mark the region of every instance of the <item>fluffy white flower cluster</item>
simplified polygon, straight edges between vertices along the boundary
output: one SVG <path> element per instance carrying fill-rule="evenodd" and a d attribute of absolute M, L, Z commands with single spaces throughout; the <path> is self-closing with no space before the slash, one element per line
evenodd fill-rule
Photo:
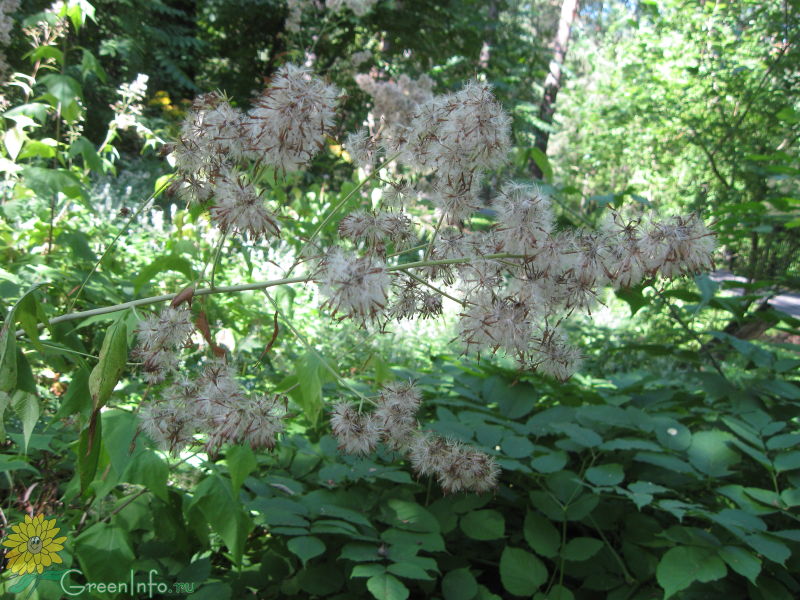
<path fill-rule="evenodd" d="M 212 220 L 223 232 L 232 231 L 247 234 L 253 239 L 258 239 L 270 235 L 275 237 L 279 235 L 280 230 L 277 221 L 277 217 L 266 208 L 254 186 L 248 183 L 244 174 L 228 170 L 222 173 L 218 178 L 215 185 L 215 202 L 210 211 Z"/>
<path fill-rule="evenodd" d="M 434 81 L 426 75 L 422 75 L 419 79 L 414 80 L 406 75 L 399 76 L 396 81 L 380 81 L 368 74 L 358 74 L 355 78 L 357 84 L 361 90 L 371 96 L 373 105 L 370 112 L 374 122 L 380 122 L 385 131 L 392 132 L 397 127 L 408 127 L 411 123 L 418 106 L 433 99 Z"/>
<path fill-rule="evenodd" d="M 140 409 L 140 428 L 164 450 L 176 453 L 196 443 L 198 433 L 206 436 L 205 450 L 209 452 L 216 452 L 224 443 L 239 444 L 248 444 L 255 449 L 271 449 L 275 447 L 277 436 L 284 430 L 285 400 L 280 396 L 258 396 L 250 399 L 246 396 L 235 378 L 232 369 L 223 362 L 215 361 L 207 365 L 202 375 L 196 380 L 184 378 L 166 389 L 161 400 L 143 403 Z"/>
<path fill-rule="evenodd" d="M 224 231 L 235 231 L 256 239 L 278 235 L 277 217 L 266 207 L 256 186 L 239 167 L 246 161 L 260 168 L 268 166 L 280 171 L 295 171 L 307 165 L 320 149 L 332 126 L 339 90 L 316 77 L 304 67 L 289 64 L 280 68 L 265 91 L 257 98 L 252 109 L 247 114 L 232 106 L 229 100 L 219 93 L 205 94 L 196 99 L 182 126 L 180 137 L 172 149 L 178 177 L 173 189 L 190 202 L 206 203 L 212 201 L 211 220 Z"/>
<path fill-rule="evenodd" d="M 534 184 L 507 183 L 500 188 L 491 204 L 497 223 L 487 231 L 469 232 L 460 227 L 437 229 L 426 254 L 427 262 L 414 276 L 401 275 L 402 265 L 379 268 L 399 277 L 393 302 L 388 302 L 388 277 L 369 280 L 362 276 L 371 257 L 385 257 L 388 243 L 396 249 L 412 239 L 404 229 L 402 242 L 382 225 L 383 216 L 397 213 L 352 213 L 340 221 L 341 237 L 363 245 L 366 256 L 360 257 L 336 251 L 328 262 L 323 290 L 329 304 L 361 319 L 429 317 L 441 311 L 441 300 L 434 302 L 429 291 L 419 290 L 419 284 L 456 285 L 462 307 L 458 333 L 466 352 L 503 351 L 517 359 L 522 368 L 535 369 L 561 380 L 567 379 L 580 367 L 580 352 L 569 344 L 560 324 L 576 311 L 591 311 L 602 286 L 627 287 L 658 275 L 669 277 L 711 269 L 715 238 L 696 215 L 663 219 L 651 213 L 627 219 L 611 211 L 598 230 L 556 230 L 550 197 Z M 471 83 L 459 92 L 435 97 L 416 104 L 410 100 L 402 109 L 411 113 L 405 124 L 398 119 L 387 132 L 371 137 L 359 132 L 349 140 L 355 155 L 370 153 L 371 162 L 380 151 L 399 156 L 399 162 L 433 180 L 434 198 L 440 210 L 442 223 L 463 224 L 481 205 L 478 195 L 484 173 L 504 164 L 510 143 L 509 120 L 485 84 Z M 400 182 L 392 204 L 403 203 L 417 195 Z"/>
<path fill-rule="evenodd" d="M 154 315 L 140 321 L 136 332 L 137 338 L 137 344 L 132 353 L 134 358 L 143 362 L 142 367 L 146 374 L 146 379 L 151 383 L 158 383 L 163 381 L 171 374 L 175 372 L 179 363 L 178 352 L 185 344 L 194 329 L 190 310 L 183 308 L 175 308 L 167 307 L 158 315 Z"/>
<path fill-rule="evenodd" d="M 116 92 L 120 99 L 111 106 L 115 116 L 113 123 L 120 129 L 124 130 L 136 126 L 137 118 L 141 116 L 143 108 L 141 103 L 145 97 L 149 77 L 145 74 L 138 74 L 136 78 L 132 83 L 122 83 Z"/>
<path fill-rule="evenodd" d="M 333 408 L 330 419 L 332 431 L 338 440 L 340 451 L 352 454 L 370 454 L 381 441 L 388 447 L 406 455 L 418 476 L 435 475 L 445 493 L 468 491 L 479 493 L 493 489 L 496 485 L 499 470 L 493 458 L 467 445 L 420 430 L 416 415 L 421 403 L 421 395 L 412 382 L 387 384 L 382 389 L 374 410 L 370 412 L 360 412 L 348 402 L 337 403 Z"/>
<path fill-rule="evenodd" d="M 325 136 L 334 125 L 335 107 L 339 93 L 338 89 L 313 76 L 308 68 L 288 64 L 281 68 L 273 79 L 270 86 L 257 100 L 253 108 L 248 114 L 244 124 L 246 151 L 251 159 L 275 166 L 283 170 L 292 171 L 305 166 L 322 147 Z"/>
<path fill-rule="evenodd" d="M 329 298 L 327 303 L 335 314 L 340 313 L 364 322 L 373 320 L 381 315 L 386 306 L 390 278 L 382 260 L 370 254 L 363 257 L 350 256 L 337 247 L 329 253 L 323 262 L 324 273 L 320 288 L 321 292 Z"/>
<path fill-rule="evenodd" d="M 411 229 L 412 223 L 408 216 L 401 212 L 384 211 L 374 212 L 356 211 L 343 218 L 339 224 L 339 232 L 342 237 L 357 243 L 363 241 L 371 248 L 380 251 L 380 246 L 388 241 L 394 243 L 396 247 L 400 247 L 413 238 L 413 234 Z"/>
<path fill-rule="evenodd" d="M 611 211 L 598 229 L 557 229 L 550 196 L 535 185 L 510 182 L 498 185 L 487 175 L 505 164 L 510 146 L 510 120 L 485 84 L 473 81 L 458 92 L 433 97 L 431 80 L 401 78 L 395 83 L 378 83 L 362 76 L 358 83 L 373 96 L 380 125 L 352 133 L 343 144 L 350 157 L 375 176 L 378 156 L 393 157 L 392 169 L 380 169 L 380 178 L 399 176 L 385 185 L 379 205 L 347 213 L 337 225 L 343 245 L 319 253 L 307 279 L 315 279 L 331 313 L 383 329 L 389 319 L 430 318 L 441 314 L 444 295 L 462 305 L 457 338 L 468 353 L 505 352 L 521 366 L 566 381 L 580 367 L 581 351 L 569 344 L 562 323 L 577 311 L 590 312 L 602 287 L 629 287 L 656 276 L 672 277 L 712 268 L 714 237 L 697 215 L 664 218 L 644 213 L 628 218 Z M 310 161 L 332 129 L 337 90 L 312 76 L 307 69 L 290 65 L 281 69 L 250 112 L 242 114 L 218 93 L 198 98 L 174 150 L 182 192 L 193 201 L 209 202 L 212 222 L 221 229 L 256 239 L 279 236 L 278 218 L 263 202 L 252 174 L 267 165 L 279 171 L 300 169 Z M 385 386 L 373 411 L 361 412 L 346 402 L 335 405 L 330 423 L 343 451 L 359 454 L 371 453 L 379 443 L 406 455 L 417 475 L 434 475 L 445 492 L 486 491 L 495 485 L 499 471 L 492 458 L 468 446 L 420 430 L 416 416 L 421 396 L 411 384 Z M 272 448 L 285 415 L 277 396 L 248 401 L 227 366 L 214 362 L 200 379 L 170 388 L 163 401 L 145 406 L 143 428 L 170 450 L 192 442 L 198 432 L 205 432 L 211 452 L 227 441 Z M 175 370 L 175 350 L 192 330 L 187 310 L 170 309 L 141 325 L 139 354 L 151 381 L 161 381 Z M 414 248 L 415 228 L 404 208 L 426 194 L 441 213 L 426 243 Z M 479 231 L 468 231 L 470 219 L 478 209 L 495 216 L 495 225 Z M 411 250 L 419 251 L 416 263 L 394 258 Z"/>

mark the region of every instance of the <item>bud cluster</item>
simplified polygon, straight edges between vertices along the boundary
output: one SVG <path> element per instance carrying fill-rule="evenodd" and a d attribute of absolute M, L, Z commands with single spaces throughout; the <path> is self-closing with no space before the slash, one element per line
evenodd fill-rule
<path fill-rule="evenodd" d="M 361 412 L 347 402 L 339 402 L 333 408 L 330 419 L 332 431 L 338 440 L 340 450 L 350 454 L 368 454 L 374 451 L 380 442 L 395 451 L 405 454 L 417 476 L 434 475 L 445 493 L 468 491 L 479 493 L 490 490 L 496 486 L 499 470 L 493 458 L 463 443 L 443 438 L 433 433 L 420 431 L 416 415 L 421 403 L 421 395 L 412 382 L 388 384 L 382 388 L 375 409 L 370 412 Z"/>

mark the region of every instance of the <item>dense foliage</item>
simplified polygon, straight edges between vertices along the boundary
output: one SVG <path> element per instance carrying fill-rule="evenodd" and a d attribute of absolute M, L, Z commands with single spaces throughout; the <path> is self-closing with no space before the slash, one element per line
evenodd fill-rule
<path fill-rule="evenodd" d="M 243 0 L 28 3 L 0 2 L 0 40 L 6 50 L 0 231 L 0 532 L 5 543 L 0 598 L 77 597 L 477 599 L 527 597 L 539 600 L 778 599 L 800 597 L 800 462 L 798 320 L 769 306 L 766 299 L 797 288 L 798 255 L 798 3 L 680 3 L 672 1 L 585 2 L 575 23 L 554 123 L 542 122 L 539 108 L 560 6 L 545 1 Z M 234 157 L 241 179 L 226 173 L 238 136 L 212 138 L 219 159 L 193 159 L 193 124 L 224 112 L 244 138 L 294 84 L 322 99 L 307 104 L 309 130 L 288 124 L 279 141 Z M 546 238 L 568 240 L 559 284 L 566 286 L 594 241 L 600 262 L 582 300 L 558 300 L 525 312 L 522 296 L 496 296 L 530 264 L 531 248 Z M 256 430 L 232 428 L 235 412 L 207 413 L 201 427 L 163 436 L 163 424 L 179 422 L 207 399 L 209 379 L 244 406 L 254 398 L 264 410 Z M 375 403 L 374 414 L 393 408 L 386 398 L 410 381 L 422 400 L 397 434 L 384 423 L 366 443 L 346 428 L 371 422 L 344 412 Z M 481 300 L 451 283 L 494 259 L 503 268 L 475 286 L 503 310 L 523 317 L 509 330 L 495 329 L 497 313 L 475 317 Z M 638 219 L 651 240 L 674 222 L 688 252 L 649 253 L 634 276 L 620 249 L 636 248 Z M 383 319 L 387 296 L 362 282 L 420 264 L 410 302 Z M 447 446 L 446 457 L 483 465 L 480 474 L 454 479 L 448 465 L 423 466 L 411 439 Z M 222 185 L 261 192 L 269 203 L 245 219 L 223 202 Z M 388 241 L 362 223 L 389 214 L 416 223 L 418 239 L 392 233 Z M 705 220 L 718 241 L 716 260 L 745 281 L 719 284 L 707 275 Z M 502 244 L 474 255 L 435 254 L 444 235 Z M 488 112 L 481 151 L 471 153 L 464 98 Z M 416 147 L 402 136 L 421 106 L 430 106 L 435 124 Z M 469 175 L 471 202 L 441 198 L 451 172 Z M 358 264 L 331 253 L 309 272 L 292 271 L 334 244 L 362 253 Z M 537 233 L 528 239 L 515 197 L 534 198 Z M 558 359 L 544 365 L 554 319 L 559 323 Z M 544 176 L 534 189 L 505 183 L 527 179 L 533 164 Z M 542 130 L 552 132 L 549 157 L 532 146 Z M 613 253 L 609 222 L 628 222 Z M 389 195 L 407 202 L 402 214 L 384 210 Z M 181 411 L 159 412 L 182 387 Z M 213 203 L 201 197 L 208 181 L 217 186 Z M 335 117 L 321 109 L 340 91 Z M 536 344 L 517 338 L 519 323 Z M 365 122 L 373 129 L 348 139 Z"/>

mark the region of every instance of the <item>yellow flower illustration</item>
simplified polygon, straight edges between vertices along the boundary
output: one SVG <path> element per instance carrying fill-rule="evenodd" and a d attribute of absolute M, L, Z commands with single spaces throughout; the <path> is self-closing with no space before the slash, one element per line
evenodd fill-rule
<path fill-rule="evenodd" d="M 42 513 L 33 518 L 26 514 L 24 522 L 16 524 L 11 527 L 12 532 L 2 544 L 11 549 L 6 552 L 6 557 L 9 561 L 9 567 L 12 572 L 20 574 L 31 573 L 35 570 L 41 574 L 46 566 L 63 562 L 57 552 L 64 549 L 62 543 L 68 538 L 64 537 L 55 537 L 60 529 L 55 526 L 55 519 L 45 520 Z"/>

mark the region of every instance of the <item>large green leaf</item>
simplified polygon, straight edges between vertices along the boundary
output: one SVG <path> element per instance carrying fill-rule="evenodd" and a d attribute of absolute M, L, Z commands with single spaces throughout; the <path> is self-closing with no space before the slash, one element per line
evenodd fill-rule
<path fill-rule="evenodd" d="M 719 555 L 733 570 L 747 578 L 755 585 L 759 574 L 761 571 L 761 562 L 754 554 L 739 546 L 725 546 L 719 550 Z"/>
<path fill-rule="evenodd" d="M 656 577 L 659 584 L 665 591 L 664 600 L 687 588 L 696 581 L 705 583 L 723 578 L 727 572 L 725 564 L 713 550 L 694 546 L 679 546 L 670 549 L 662 557 L 656 570 Z"/>
<path fill-rule="evenodd" d="M 498 404 L 502 415 L 511 419 L 518 419 L 528 414 L 535 408 L 538 395 L 533 387 L 529 383 L 519 382 L 515 385 L 511 385 L 503 378 L 493 375 L 484 381 L 482 392 L 483 397 L 489 402 Z"/>
<path fill-rule="evenodd" d="M 127 470 L 124 477 L 129 483 L 143 485 L 152 493 L 163 501 L 168 502 L 167 481 L 169 472 L 169 468 L 166 462 L 155 452 L 151 450 L 145 450 L 145 451 L 137 453 L 128 466 Z"/>
<path fill-rule="evenodd" d="M 125 321 L 126 314 L 122 314 L 109 328 L 106 332 L 100 352 L 98 363 L 92 371 L 89 378 L 89 388 L 92 398 L 94 411 L 98 411 L 106 403 L 126 366 L 127 358 L 127 327 Z"/>
<path fill-rule="evenodd" d="M 692 441 L 688 451 L 689 460 L 695 468 L 709 476 L 720 477 L 730 474 L 729 468 L 740 461 L 740 456 L 728 446 L 733 437 L 729 433 L 718 430 L 712 430 L 698 432 L 692 436 Z"/>
<path fill-rule="evenodd" d="M 17 390 L 12 397 L 11 402 L 18 417 L 22 423 L 23 427 L 23 453 L 27 453 L 28 445 L 35 426 L 39 418 L 40 413 L 39 400 L 35 395 L 29 392 L 21 390 Z"/>
<path fill-rule="evenodd" d="M 83 573 L 89 581 L 100 582 L 110 582 L 127 581 L 130 577 L 130 571 L 136 558 L 132 546 L 128 532 L 112 524 L 101 521 L 91 526 L 81 533 L 75 540 L 75 553 L 81 566 Z"/>
<path fill-rule="evenodd" d="M 243 483 L 248 476 L 257 469 L 258 465 L 254 453 L 249 445 L 241 446 L 230 446 L 226 452 L 226 462 L 231 478 L 233 493 L 237 495 Z"/>
<path fill-rule="evenodd" d="M 529 511 L 526 515 L 523 527 L 523 534 L 526 541 L 533 550 L 539 555 L 551 558 L 558 554 L 561 543 L 561 535 L 550 521 L 537 513 Z"/>
<path fill-rule="evenodd" d="M 529 596 L 536 592 L 547 580 L 548 573 L 544 564 L 534 555 L 522 549 L 507 546 L 502 552 L 500 562 L 500 575 L 503 586 L 509 593 L 520 596 Z"/>
<path fill-rule="evenodd" d="M 417 503 L 398 499 L 390 499 L 387 503 L 388 508 L 393 512 L 395 517 L 391 523 L 392 526 L 402 529 L 406 529 L 412 531 L 438 533 L 440 530 L 439 521 L 426 509 Z"/>
<path fill-rule="evenodd" d="M 241 559 L 247 537 L 254 526 L 248 514 L 244 513 L 241 502 L 233 496 L 230 484 L 218 475 L 209 475 L 196 488 L 192 499 L 189 504 L 189 508 L 198 508 L 207 522 L 220 536 L 230 551 L 234 561 L 238 563 Z"/>
<path fill-rule="evenodd" d="M 585 537 L 578 537 L 569 540 L 566 545 L 563 551 L 563 555 L 566 560 L 575 561 L 584 561 L 593 557 L 603 547 L 603 543 L 600 539 Z"/>
<path fill-rule="evenodd" d="M 392 575 L 388 573 L 382 573 L 370 577 L 367 581 L 367 588 L 372 595 L 378 600 L 406 600 L 410 593 L 408 589 L 402 582 Z"/>
<path fill-rule="evenodd" d="M 445 600 L 471 600 L 478 594 L 478 585 L 474 576 L 468 568 L 461 568 L 450 571 L 443 577 L 441 585 L 442 589 L 442 594 Z"/>
<path fill-rule="evenodd" d="M 314 536 L 301 536 L 290 539 L 287 545 L 288 549 L 294 554 L 300 558 L 304 566 L 311 559 L 324 553 L 326 548 L 325 544 L 318 538 Z"/>
<path fill-rule="evenodd" d="M 505 520 L 503 516 L 499 511 L 488 509 L 469 512 L 461 518 L 460 525 L 462 530 L 468 537 L 478 540 L 490 540 L 502 538 L 505 532 Z"/>

